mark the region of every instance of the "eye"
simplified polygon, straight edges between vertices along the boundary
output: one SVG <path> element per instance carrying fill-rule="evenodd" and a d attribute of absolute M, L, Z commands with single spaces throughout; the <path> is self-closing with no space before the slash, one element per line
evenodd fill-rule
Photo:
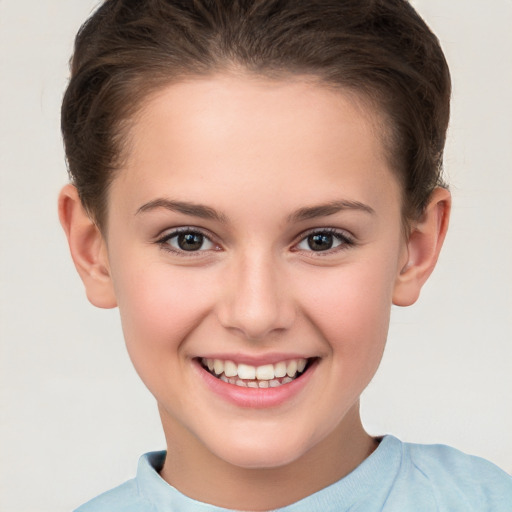
<path fill-rule="evenodd" d="M 297 244 L 296 249 L 303 251 L 323 252 L 346 248 L 347 247 L 353 245 L 353 240 L 341 231 L 330 229 L 326 229 L 313 232 L 310 233 Z"/>
<path fill-rule="evenodd" d="M 157 241 L 163 248 L 177 253 L 188 252 L 198 252 L 216 249 L 217 246 L 205 235 L 199 231 L 188 228 L 175 231 L 164 236 L 164 237 Z"/>

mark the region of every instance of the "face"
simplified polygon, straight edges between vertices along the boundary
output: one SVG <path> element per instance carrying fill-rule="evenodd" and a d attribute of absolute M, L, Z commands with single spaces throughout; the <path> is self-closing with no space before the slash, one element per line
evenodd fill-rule
<path fill-rule="evenodd" d="M 355 427 L 359 396 L 376 371 L 384 348 L 395 283 L 407 256 L 402 233 L 400 190 L 388 164 L 377 128 L 377 119 L 350 95 L 303 81 L 269 81 L 252 78 L 220 76 L 174 84 L 148 100 L 132 126 L 128 159 L 110 189 L 106 239 L 110 271 L 129 353 L 139 375 L 157 399 L 167 437 L 198 459 L 212 457 L 242 468 L 268 468 L 291 464 Z"/>

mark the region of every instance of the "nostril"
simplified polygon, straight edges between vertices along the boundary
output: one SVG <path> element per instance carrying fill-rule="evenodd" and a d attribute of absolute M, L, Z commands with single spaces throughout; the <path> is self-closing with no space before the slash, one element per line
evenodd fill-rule
<path fill-rule="evenodd" d="M 255 251 L 253 243 L 250 248 L 237 258 L 229 269 L 229 275 L 225 275 L 223 281 L 223 295 L 217 303 L 217 316 L 222 326 L 252 341 L 258 341 L 275 332 L 281 332 L 290 328 L 295 318 L 295 308 L 289 294 L 290 288 L 284 278 L 284 273 L 280 271 L 280 262 L 267 250 Z"/>
<path fill-rule="evenodd" d="M 295 313 L 292 308 L 283 303 L 265 304 L 259 304 L 237 301 L 237 303 L 224 307 L 218 316 L 220 322 L 223 327 L 251 341 L 259 341 L 277 334 L 281 334 L 292 326 L 295 317 Z"/>

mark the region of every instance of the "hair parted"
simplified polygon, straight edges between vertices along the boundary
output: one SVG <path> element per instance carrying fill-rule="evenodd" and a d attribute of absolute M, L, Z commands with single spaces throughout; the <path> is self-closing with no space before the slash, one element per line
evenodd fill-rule
<path fill-rule="evenodd" d="M 128 150 L 128 133 L 131 120 L 148 96 L 169 84 L 190 76 L 206 76 L 235 69 L 276 79 L 299 75 L 310 76 L 327 85 L 352 91 L 378 108 L 386 121 L 384 139 L 388 140 L 392 166 L 403 185 L 404 215 L 410 219 L 420 216 L 433 189 L 442 183 L 442 158 L 448 122 L 451 86 L 449 71 L 437 38 L 406 0 L 106 0 L 81 28 L 76 38 L 71 67 L 71 78 L 63 100 L 61 121 L 70 178 L 77 188 L 84 207 L 100 227 L 104 225 L 107 208 L 108 189 Z"/>

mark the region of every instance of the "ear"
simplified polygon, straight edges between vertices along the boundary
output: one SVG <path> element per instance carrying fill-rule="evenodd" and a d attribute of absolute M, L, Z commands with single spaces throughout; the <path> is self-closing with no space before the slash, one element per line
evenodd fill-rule
<path fill-rule="evenodd" d="M 400 306 L 409 306 L 417 301 L 422 287 L 434 269 L 447 231 L 451 206 L 451 193 L 446 189 L 438 187 L 433 192 L 423 215 L 413 226 L 407 241 L 405 261 L 401 263 L 401 268 L 396 280 L 393 296 L 393 304 Z"/>
<path fill-rule="evenodd" d="M 60 192 L 58 203 L 58 211 L 61 224 L 66 234 L 72 257 L 76 268 L 85 286 L 87 297 L 92 304 L 101 308 L 112 308 L 117 305 L 112 280 L 110 274 L 106 243 L 99 229 L 86 212 L 83 207 L 76 188 L 72 185 L 66 185 Z"/>

